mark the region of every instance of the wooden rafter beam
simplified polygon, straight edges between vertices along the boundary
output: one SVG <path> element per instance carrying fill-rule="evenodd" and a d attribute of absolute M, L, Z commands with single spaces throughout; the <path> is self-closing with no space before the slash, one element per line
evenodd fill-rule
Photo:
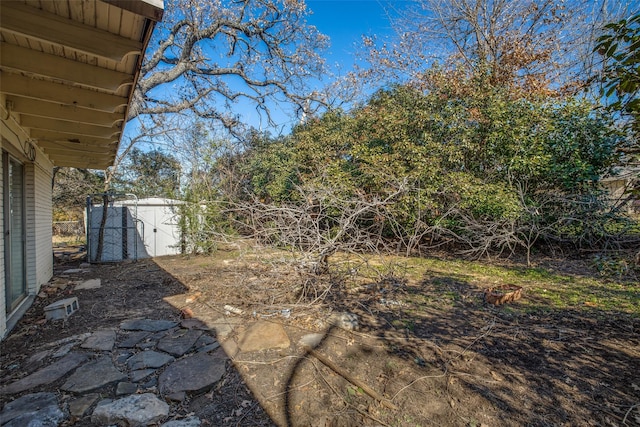
<path fill-rule="evenodd" d="M 30 133 L 31 137 L 39 141 L 44 140 L 48 141 L 76 143 L 99 146 L 110 146 L 117 147 L 119 140 L 115 138 L 102 138 L 76 134 L 59 132 L 37 129 L 32 129 Z"/>
<path fill-rule="evenodd" d="M 85 160 L 91 158 L 94 162 L 98 161 L 101 157 L 106 157 L 110 158 L 110 152 L 84 152 L 80 150 L 64 149 L 55 149 L 44 149 L 45 153 L 51 158 L 56 159 L 63 158 L 67 158 L 80 159 Z"/>
<path fill-rule="evenodd" d="M 63 154 L 59 155 L 51 154 L 49 156 L 52 162 L 58 166 L 63 167 L 71 167 L 89 169 L 104 170 L 113 164 L 114 156 L 106 158 L 103 156 L 98 155 L 84 156 L 76 156 Z"/>
<path fill-rule="evenodd" d="M 37 141 L 37 144 L 46 151 L 49 152 L 67 152 L 71 153 L 76 152 L 85 154 L 90 153 L 99 154 L 103 153 L 114 154 L 116 146 L 114 145 L 98 145 L 80 142 L 81 143 L 74 143 L 61 141 L 57 141 L 41 139 Z"/>
<path fill-rule="evenodd" d="M 123 85 L 133 85 L 133 79 L 132 75 L 87 64 L 45 53 L 5 43 L 0 43 L 0 50 L 3 54 L 0 58 L 0 67 L 66 81 L 93 88 L 115 92 Z"/>
<path fill-rule="evenodd" d="M 21 97 L 37 99 L 64 104 L 71 106 L 103 111 L 110 113 L 114 111 L 118 108 L 126 106 L 128 102 L 128 98 L 99 92 L 92 90 L 57 82 L 51 82 L 5 72 L 0 73 L 0 92 Z"/>
<path fill-rule="evenodd" d="M 127 54 L 140 54 L 142 50 L 142 42 L 128 39 L 109 32 L 85 25 L 67 18 L 16 2 L 8 1 L 1 1 L 2 21 L 2 30 L 40 41 L 70 48 L 76 51 L 101 58 L 115 61 L 119 63 Z"/>
<path fill-rule="evenodd" d="M 90 124 L 73 122 L 40 117 L 28 116 L 22 116 L 20 121 L 22 126 L 32 130 L 36 129 L 63 133 L 77 135 L 102 138 L 118 138 L 121 133 L 121 129 L 116 127 L 110 127 L 98 126 Z"/>
<path fill-rule="evenodd" d="M 78 122 L 111 128 L 124 121 L 124 115 L 117 113 L 109 113 L 50 102 L 12 96 L 8 96 L 7 100 L 11 106 L 11 111 L 23 115 Z"/>

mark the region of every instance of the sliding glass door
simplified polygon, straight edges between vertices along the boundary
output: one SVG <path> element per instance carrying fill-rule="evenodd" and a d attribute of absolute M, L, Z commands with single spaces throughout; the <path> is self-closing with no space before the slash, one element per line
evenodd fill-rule
<path fill-rule="evenodd" d="M 4 239 L 5 245 L 4 250 L 5 266 L 6 302 L 7 313 L 11 313 L 27 294 L 26 287 L 25 238 L 26 234 L 25 223 L 25 190 L 23 165 L 11 157 L 8 153 L 4 152 L 2 157 L 3 167 L 3 180 L 4 210 L 3 215 Z"/>

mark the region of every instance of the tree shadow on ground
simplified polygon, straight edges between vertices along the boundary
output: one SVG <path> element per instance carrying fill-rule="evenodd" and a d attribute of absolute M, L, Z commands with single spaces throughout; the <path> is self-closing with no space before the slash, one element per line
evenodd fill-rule
<path fill-rule="evenodd" d="M 334 287 L 333 297 L 321 306 L 292 305 L 292 318 L 252 316 L 247 307 L 264 297 L 266 301 L 282 293 L 289 279 L 251 258 L 234 267 L 230 253 L 215 261 L 207 258 L 177 259 L 174 264 L 158 262 L 198 303 L 188 303 L 185 295 L 172 299 L 174 311 L 189 305 L 201 320 L 229 334 L 219 337 L 235 368 L 234 387 L 249 389 L 261 404 L 245 403 L 231 393 L 196 396 L 196 400 L 213 413 L 226 407 L 209 405 L 210 397 L 227 399 L 235 412 L 227 422 L 232 425 L 261 425 L 254 411 L 262 406 L 275 424 L 286 426 L 414 425 L 550 425 L 555 424 L 582 425 L 635 423 L 635 411 L 629 411 L 637 402 L 640 371 L 639 321 L 620 312 L 584 308 L 553 310 L 537 295 L 524 294 L 523 301 L 496 307 L 483 303 L 483 286 L 473 282 L 470 275 L 427 271 L 419 284 L 387 280 L 353 293 Z M 290 348 L 248 352 L 238 348 L 242 333 L 259 320 L 283 325 L 291 340 Z M 299 337 L 315 331 L 323 335 L 315 350 L 400 408 L 396 412 L 369 395 L 343 375 L 335 372 L 301 346 Z M 356 331 L 345 331 L 323 317 L 327 311 L 357 313 L 361 327 Z M 224 314 L 223 304 L 244 304 L 244 315 Z M 256 295 L 257 284 L 264 279 L 267 295 Z M 220 317 L 230 324 L 220 325 Z"/>
<path fill-rule="evenodd" d="M 188 293 L 190 289 L 174 276 L 163 269 L 154 260 L 147 259 L 134 262 L 94 265 L 78 269 L 80 259 L 73 263 L 55 264 L 53 280 L 42 288 L 41 294 L 12 331 L 1 343 L 0 362 L 2 377 L 0 384 L 9 384 L 47 365 L 52 357 L 47 356 L 34 362 L 33 356 L 46 350 L 55 349 L 64 343 L 76 343 L 72 351 L 86 352 L 89 358 L 110 356 L 117 366 L 123 365 L 117 361 L 128 350 L 119 347 L 119 342 L 127 337 L 119 328 L 122 322 L 137 319 L 171 320 L 180 323 L 187 317 L 180 307 L 168 302 Z M 233 421 L 235 425 L 256 426 L 274 424 L 254 397 L 234 365 L 226 358 L 225 371 L 221 380 L 211 389 L 188 393 L 183 401 L 168 398 L 153 384 L 162 372 L 162 368 L 157 370 L 142 383 L 138 383 L 138 391 L 155 393 L 158 397 L 170 404 L 169 420 L 182 419 L 190 415 L 200 416 L 203 421 L 212 425 L 221 425 L 225 419 Z M 81 348 L 82 339 L 74 340 L 99 330 L 115 330 L 117 339 L 115 346 L 109 351 L 97 351 Z M 45 321 L 44 307 L 53 302 L 70 297 L 78 297 L 79 309 L 63 321 Z M 65 405 L 81 396 L 58 392 L 72 371 L 54 382 L 8 396 L 0 396 L 7 402 L 28 393 L 39 392 L 53 392 L 59 394 L 60 404 Z M 116 384 L 109 384 L 91 393 L 99 393 L 102 398 L 116 399 L 121 397 L 116 392 Z M 91 415 L 93 408 L 89 408 L 85 415 L 73 419 L 73 426 L 92 426 Z M 76 291 L 76 285 L 89 279 L 100 279 L 101 287 Z M 208 331 L 215 338 L 215 329 Z"/>
<path fill-rule="evenodd" d="M 623 419 L 625 412 L 635 404 L 632 385 L 640 382 L 638 351 L 638 320 L 619 313 L 576 310 L 556 310 L 534 311 L 520 310 L 518 302 L 495 308 L 483 302 L 481 289 L 457 278 L 444 275 L 434 275 L 432 271 L 415 291 L 419 295 L 438 295 L 450 300 L 437 313 L 431 313 L 414 305 L 413 310 L 401 310 L 396 316 L 410 318 L 413 325 L 411 335 L 430 342 L 444 351 L 451 349 L 451 353 L 439 359 L 439 366 L 462 385 L 484 396 L 502 424 L 539 425 L 563 424 L 586 425 L 593 422 L 604 423 Z M 632 353 L 626 352 L 629 347 L 636 348 Z"/>

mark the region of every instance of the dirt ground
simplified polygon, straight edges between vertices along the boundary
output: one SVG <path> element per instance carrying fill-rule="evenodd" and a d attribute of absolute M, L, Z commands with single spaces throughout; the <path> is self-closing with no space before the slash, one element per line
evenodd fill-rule
<path fill-rule="evenodd" d="M 32 343 L 52 341 L 91 329 L 110 327 L 130 318 L 179 319 L 187 314 L 220 327 L 220 319 L 227 319 L 228 333 L 218 338 L 230 360 L 228 373 L 219 388 L 206 394 L 189 396 L 180 411 L 197 413 L 204 420 L 210 411 L 208 425 L 361 426 L 640 426 L 640 319 L 623 313 L 609 312 L 594 315 L 572 310 L 514 310 L 518 302 L 496 307 L 484 303 L 482 286 L 425 270 L 420 281 L 384 280 L 342 290 L 332 277 L 315 276 L 257 252 L 249 256 L 221 250 L 213 256 L 167 257 L 124 264 L 94 266 L 90 275 L 103 278 L 104 287 L 79 294 L 81 310 L 63 324 L 43 321 L 42 308 L 66 291 L 38 299 L 2 346 L 0 365 L 4 371 L 16 357 L 28 357 Z M 291 344 L 288 348 L 242 351 L 243 334 L 258 320 L 283 325 Z M 358 327 L 350 331 L 334 321 L 337 313 L 355 313 Z M 311 352 L 299 340 L 313 332 L 321 340 Z M 58 272 L 75 264 L 71 259 L 57 268 Z M 585 266 L 564 264 L 567 269 L 580 271 Z M 225 306 L 239 308 L 243 314 L 232 313 Z M 240 403 L 245 411 L 235 412 Z"/>

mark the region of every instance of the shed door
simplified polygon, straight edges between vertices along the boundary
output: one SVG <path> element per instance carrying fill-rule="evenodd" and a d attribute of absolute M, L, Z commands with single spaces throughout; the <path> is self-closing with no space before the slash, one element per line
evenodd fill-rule
<path fill-rule="evenodd" d="M 177 218 L 175 211 L 175 207 L 167 205 L 153 206 L 138 205 L 138 218 L 144 222 L 144 244 L 148 254 L 150 257 L 178 254 L 180 253 L 180 236 Z"/>
<path fill-rule="evenodd" d="M 5 276 L 6 289 L 5 300 L 7 313 L 11 313 L 26 295 L 26 279 L 25 240 L 26 236 L 25 217 L 25 200 L 24 169 L 22 164 L 10 157 L 7 152 L 3 152 L 3 183 L 4 205 L 3 218 Z"/>

